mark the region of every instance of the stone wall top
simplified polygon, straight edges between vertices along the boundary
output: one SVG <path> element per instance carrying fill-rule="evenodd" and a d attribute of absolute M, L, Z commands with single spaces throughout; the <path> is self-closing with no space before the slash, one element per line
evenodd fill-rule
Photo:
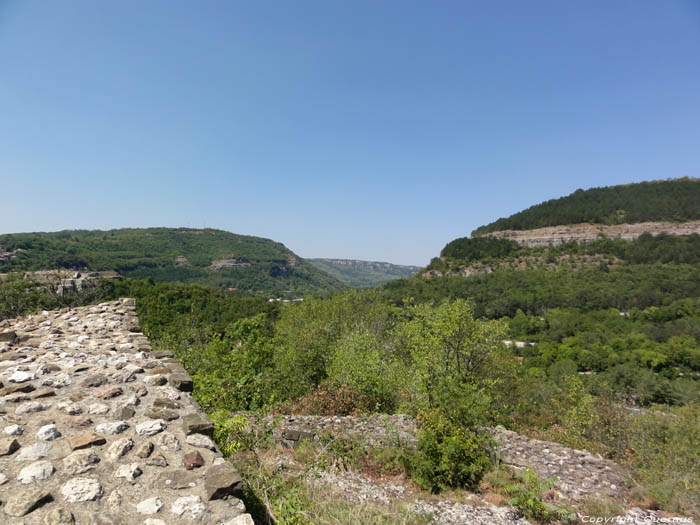
<path fill-rule="evenodd" d="M 133 298 L 98 305 L 50 312 L 0 323 L 0 523 L 34 525 L 71 523 L 91 525 L 114 524 L 175 525 L 194 523 L 238 525 L 253 524 L 240 498 L 241 478 L 212 441 L 213 425 L 191 394 L 192 380 L 170 352 L 153 351 L 148 340 L 140 331 Z"/>
<path fill-rule="evenodd" d="M 584 450 L 571 449 L 557 443 L 532 439 L 500 427 L 484 429 L 494 436 L 499 460 L 505 464 L 516 469 L 530 468 L 542 478 L 556 477 L 555 489 L 564 500 L 580 503 L 590 497 L 619 497 L 625 490 L 627 474 L 620 465 Z M 417 430 L 415 421 L 408 415 L 374 415 L 367 417 L 357 417 L 351 416 L 337 417 L 288 415 L 276 417 L 273 432 L 276 442 L 285 447 L 297 447 L 303 440 L 316 441 L 324 434 L 354 438 L 370 446 L 393 445 L 399 442 L 414 447 L 417 442 Z"/>

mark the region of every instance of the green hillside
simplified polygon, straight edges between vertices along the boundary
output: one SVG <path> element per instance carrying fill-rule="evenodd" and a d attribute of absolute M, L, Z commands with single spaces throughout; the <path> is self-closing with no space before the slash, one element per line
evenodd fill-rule
<path fill-rule="evenodd" d="M 550 226 L 584 223 L 611 224 L 636 223 L 651 221 L 673 221 L 678 222 L 700 219 L 700 179 L 686 178 L 644 182 L 584 190 L 580 189 L 570 195 L 538 204 L 505 218 L 501 218 L 491 223 L 476 229 L 471 235 L 479 235 L 502 230 L 527 230 Z"/>
<path fill-rule="evenodd" d="M 1 272 L 54 269 L 114 270 L 125 277 L 170 282 L 196 283 L 225 288 L 236 288 L 240 293 L 252 295 L 296 295 L 343 288 L 343 284 L 297 256 L 282 244 L 268 239 L 241 235 L 215 229 L 150 228 L 146 229 L 123 229 L 104 231 L 69 230 L 50 233 L 25 233 L 0 235 L 0 251 L 16 252 L 14 257 L 8 258 L 0 268 Z"/>
<path fill-rule="evenodd" d="M 555 376 L 563 372 L 587 374 L 585 385 L 594 394 L 609 388 L 630 403 L 643 404 L 657 403 L 682 404 L 700 399 L 700 235 L 643 234 L 634 240 L 602 237 L 584 242 L 566 241 L 559 244 L 525 246 L 508 239 L 478 236 L 458 238 L 448 243 L 423 271 L 412 277 L 388 283 L 383 289 L 385 299 L 398 306 L 408 298 L 421 305 L 461 299 L 472 300 L 476 317 L 507 321 L 512 339 L 527 342 L 512 351 L 523 358 L 525 367 Z M 681 222 L 700 218 L 700 180 L 681 179 L 579 191 L 563 199 L 552 200 L 476 230 L 475 234 L 507 229 L 525 229 L 565 223 L 670 220 Z"/>
<path fill-rule="evenodd" d="M 341 259 L 327 259 L 308 259 L 308 261 L 317 267 L 350 287 L 369 287 L 378 285 L 398 279 L 409 277 L 419 271 L 421 267 L 398 265 L 382 262 Z"/>

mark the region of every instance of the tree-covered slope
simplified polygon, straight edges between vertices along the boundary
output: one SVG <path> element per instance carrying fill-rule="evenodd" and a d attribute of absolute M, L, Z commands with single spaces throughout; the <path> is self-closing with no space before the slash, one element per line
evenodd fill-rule
<path fill-rule="evenodd" d="M 687 226 L 695 224 L 700 217 L 700 179 L 685 178 L 591 189 L 546 202 L 477 229 L 472 236 L 453 240 L 417 276 L 387 284 L 385 290 L 392 300 L 399 301 L 408 295 L 418 301 L 440 301 L 447 298 L 473 298 L 478 314 L 490 317 L 513 316 L 519 310 L 530 315 L 543 315 L 549 308 L 577 308 L 588 311 L 610 308 L 628 309 L 666 306 L 677 300 L 700 297 L 696 280 L 700 278 L 700 236 Z M 506 229 L 526 229 L 589 222 L 608 223 L 634 223 L 643 221 L 697 221 L 680 224 L 667 235 L 662 227 L 655 234 L 643 233 L 637 236 L 607 237 L 599 232 L 577 238 L 564 228 L 556 242 L 527 244 L 505 237 L 493 237 L 485 234 Z"/>
<path fill-rule="evenodd" d="M 114 270 L 126 277 L 172 282 L 195 283 L 235 289 L 244 294 L 265 295 L 277 295 L 288 291 L 293 295 L 343 288 L 342 283 L 303 260 L 280 243 L 258 237 L 239 235 L 216 229 L 150 228 L 146 229 L 123 229 L 104 231 L 71 230 L 49 233 L 25 233 L 0 235 L 0 251 L 16 252 L 0 268 L 2 272 L 64 268 L 80 270 Z"/>
<path fill-rule="evenodd" d="M 491 223 L 476 229 L 471 235 L 481 235 L 492 232 L 506 230 L 527 230 L 550 226 L 586 223 L 609 224 L 637 223 L 651 221 L 687 221 L 700 219 L 700 179 L 686 178 L 653 181 L 584 190 L 580 189 L 570 195 L 538 204 L 505 218 L 501 218 Z"/>
<path fill-rule="evenodd" d="M 309 262 L 350 287 L 369 287 L 378 285 L 398 279 L 409 277 L 419 271 L 420 267 L 414 266 L 396 265 L 391 263 L 359 260 L 318 258 L 320 259 L 308 259 Z"/>

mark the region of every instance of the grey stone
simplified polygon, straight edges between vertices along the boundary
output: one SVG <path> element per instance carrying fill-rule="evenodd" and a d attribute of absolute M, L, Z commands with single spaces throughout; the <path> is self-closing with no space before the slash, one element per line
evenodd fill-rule
<path fill-rule="evenodd" d="M 52 405 L 43 403 L 36 401 L 29 401 L 18 406 L 15 411 L 15 415 L 19 416 L 31 413 L 47 410 Z"/>
<path fill-rule="evenodd" d="M 214 426 L 212 422 L 206 417 L 199 414 L 188 414 L 183 416 L 182 417 L 184 430 L 186 435 L 198 433 L 210 436 L 213 436 Z"/>
<path fill-rule="evenodd" d="M 166 421 L 174 420 L 179 418 L 180 414 L 176 411 L 162 408 L 151 408 L 144 414 L 148 417 L 155 419 L 162 419 Z"/>
<path fill-rule="evenodd" d="M 92 388 L 102 386 L 108 382 L 108 378 L 101 374 L 96 374 L 87 377 L 81 382 L 81 386 L 88 387 Z"/>
<path fill-rule="evenodd" d="M 135 412 L 133 408 L 126 406 L 122 406 L 117 409 L 115 413 L 115 417 L 121 420 L 129 419 L 134 416 Z"/>
<path fill-rule="evenodd" d="M 144 384 L 151 386 L 161 386 L 167 384 L 168 380 L 164 375 L 151 375 L 153 376 L 147 376 L 144 380 Z"/>
<path fill-rule="evenodd" d="M 64 470 L 70 475 L 79 475 L 95 468 L 100 461 L 99 457 L 95 452 L 87 450 L 80 450 L 72 453 L 63 459 Z"/>
<path fill-rule="evenodd" d="M 14 424 L 8 426 L 3 429 L 3 433 L 10 436 L 18 436 L 23 434 L 23 428 L 18 425 Z"/>
<path fill-rule="evenodd" d="M 30 383 L 23 383 L 21 384 L 11 385 L 4 388 L 0 391 L 0 395 L 4 395 L 3 396 L 15 393 L 29 393 L 35 391 L 35 387 Z"/>
<path fill-rule="evenodd" d="M 167 460 L 163 455 L 159 453 L 146 460 L 146 464 L 150 466 L 154 466 L 163 468 L 168 466 Z"/>
<path fill-rule="evenodd" d="M 143 436 L 151 436 L 157 434 L 161 432 L 167 428 L 167 424 L 161 419 L 154 420 L 150 420 L 136 425 L 135 429 L 137 434 Z"/>
<path fill-rule="evenodd" d="M 54 440 L 62 435 L 57 429 L 56 424 L 48 424 L 50 425 L 45 425 L 40 428 L 36 436 L 38 440 L 49 441 Z"/>
<path fill-rule="evenodd" d="M 102 496 L 103 490 L 101 485 L 96 479 L 90 478 L 73 478 L 66 483 L 61 489 L 61 493 L 65 500 L 72 503 L 97 500 Z"/>
<path fill-rule="evenodd" d="M 110 407 L 107 405 L 99 403 L 93 403 L 88 408 L 88 413 L 92 415 L 104 415 L 110 412 Z"/>
<path fill-rule="evenodd" d="M 108 454 L 111 459 L 115 460 L 123 456 L 127 453 L 133 448 L 134 444 L 133 440 L 130 438 L 123 438 L 115 441 L 108 447 Z"/>
<path fill-rule="evenodd" d="M 158 393 L 158 397 L 165 398 L 172 401 L 175 401 L 181 398 L 181 392 L 171 386 L 163 386 L 157 388 Z"/>
<path fill-rule="evenodd" d="M 95 397 L 101 399 L 111 399 L 119 396 L 123 394 L 123 389 L 120 387 L 112 387 L 99 392 L 95 394 Z"/>
<path fill-rule="evenodd" d="M 45 443 L 36 443 L 36 444 L 22 449 L 16 458 L 17 461 L 33 461 L 47 456 L 51 449 L 52 449 L 52 445 Z"/>
<path fill-rule="evenodd" d="M 156 477 L 155 487 L 160 488 L 177 490 L 193 488 L 197 485 L 199 478 L 197 474 L 182 470 L 172 470 L 163 472 Z"/>
<path fill-rule="evenodd" d="M 53 500 L 51 493 L 47 490 L 40 487 L 28 489 L 15 493 L 8 497 L 7 502 L 3 509 L 7 515 L 15 517 L 21 517 L 26 515 L 47 503 Z"/>
<path fill-rule="evenodd" d="M 12 404 L 28 401 L 32 398 L 30 396 L 22 393 L 17 393 L 9 395 L 3 397 L 2 401 L 6 403 L 14 403 Z"/>
<path fill-rule="evenodd" d="M 208 500 L 217 499 L 221 499 L 229 495 L 242 495 L 242 478 L 238 472 L 231 463 L 226 462 L 222 464 L 210 467 L 205 480 L 205 492 Z"/>
<path fill-rule="evenodd" d="M 181 403 L 165 398 L 158 398 L 153 401 L 153 408 L 163 408 L 171 410 L 180 410 L 182 407 Z"/>
<path fill-rule="evenodd" d="M 25 383 L 23 382 L 31 381 L 35 379 L 35 374 L 24 371 L 15 371 L 8 379 L 9 382 L 14 383 Z"/>
<path fill-rule="evenodd" d="M 61 373 L 54 376 L 47 378 L 42 381 L 42 385 L 52 387 L 58 388 L 62 388 L 68 386 L 72 384 L 72 379 L 69 374 L 65 373 Z"/>
<path fill-rule="evenodd" d="M 136 507 L 138 513 L 146 515 L 150 515 L 155 514 L 162 508 L 163 504 L 159 497 L 152 497 L 147 499 L 140 502 Z"/>
<path fill-rule="evenodd" d="M 251 515 L 246 513 L 247 514 L 242 514 L 224 523 L 224 525 L 255 525 Z"/>
<path fill-rule="evenodd" d="M 206 436 L 201 434 L 191 434 L 186 437 L 186 442 L 191 445 L 200 448 L 205 448 L 216 452 L 216 446 L 213 441 Z"/>
<path fill-rule="evenodd" d="M 125 478 L 129 481 L 133 481 L 134 479 L 142 474 L 142 471 L 137 463 L 128 464 L 120 465 L 117 469 L 115 473 L 115 477 L 120 477 Z"/>
<path fill-rule="evenodd" d="M 123 498 L 122 493 L 118 490 L 113 490 L 106 500 L 106 505 L 109 510 L 114 513 L 118 513 L 122 511 L 123 505 Z"/>
<path fill-rule="evenodd" d="M 36 481 L 48 479 L 53 473 L 55 469 L 49 461 L 41 460 L 24 467 L 19 473 L 17 479 L 23 484 L 28 484 Z"/>
<path fill-rule="evenodd" d="M 190 519 L 198 519 L 203 515 L 206 509 L 205 505 L 201 501 L 200 497 L 195 495 L 184 496 L 177 499 L 171 506 L 171 512 L 178 516 L 183 516 Z"/>
<path fill-rule="evenodd" d="M 139 446 L 135 452 L 135 455 L 140 458 L 148 458 L 151 454 L 154 448 L 154 444 L 149 441 L 143 443 Z"/>
<path fill-rule="evenodd" d="M 181 391 L 186 392 L 193 392 L 193 382 L 191 378 L 188 374 L 181 373 L 177 373 L 171 375 L 169 379 L 169 384 L 175 388 Z"/>
<path fill-rule="evenodd" d="M 20 444 L 18 440 L 14 438 L 5 438 L 0 440 L 0 456 L 10 455 L 20 448 Z"/>
<path fill-rule="evenodd" d="M 55 508 L 47 512 L 43 520 L 42 525 L 71 525 L 75 523 L 75 519 L 72 513 L 68 510 L 64 508 L 60 507 L 59 508 Z"/>
<path fill-rule="evenodd" d="M 171 451 L 179 451 L 181 448 L 181 444 L 176 436 L 169 432 L 164 432 L 158 436 L 157 441 L 157 445 L 166 452 Z"/>
<path fill-rule="evenodd" d="M 0 332 L 0 342 L 7 342 L 13 344 L 18 340 L 17 334 L 14 330 L 10 330 L 8 331 Z"/>
<path fill-rule="evenodd" d="M 56 396 L 56 391 L 52 388 L 43 388 L 31 394 L 31 398 L 34 399 L 39 399 Z"/>
<path fill-rule="evenodd" d="M 95 429 L 96 432 L 101 434 L 116 435 L 121 433 L 129 428 L 129 424 L 124 421 L 115 421 L 113 422 L 103 423 L 96 426 Z"/>

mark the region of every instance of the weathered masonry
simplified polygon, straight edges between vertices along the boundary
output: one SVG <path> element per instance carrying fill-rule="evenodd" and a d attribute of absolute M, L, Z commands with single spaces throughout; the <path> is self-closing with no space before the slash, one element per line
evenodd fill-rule
<path fill-rule="evenodd" d="M 133 299 L 126 299 L 99 305 L 37 314 L 28 318 L 0 322 L 0 524 L 170 525 L 189 524 L 244 525 L 254 523 L 240 499 L 241 477 L 223 457 L 212 440 L 213 425 L 191 394 L 192 380 L 170 352 L 153 352 L 146 337 L 140 332 Z"/>

